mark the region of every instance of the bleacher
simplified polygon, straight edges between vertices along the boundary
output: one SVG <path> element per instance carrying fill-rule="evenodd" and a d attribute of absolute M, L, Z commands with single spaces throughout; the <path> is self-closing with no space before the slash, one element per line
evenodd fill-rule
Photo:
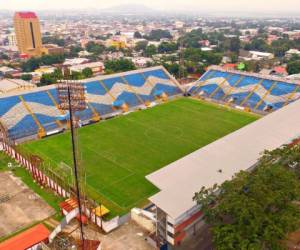
<path fill-rule="evenodd" d="M 164 68 L 159 66 L 146 69 L 127 72 L 112 75 L 96 77 L 85 81 L 87 106 L 86 110 L 75 113 L 76 117 L 82 121 L 92 120 L 95 116 L 104 117 L 112 115 L 117 110 L 113 103 L 125 103 L 129 109 L 135 109 L 141 106 L 145 106 L 147 103 L 155 101 L 162 93 L 167 96 L 171 97 L 183 93 L 178 83 L 167 72 Z M 60 110 L 58 107 L 59 102 L 55 87 L 55 85 L 33 89 L 32 91 L 21 92 L 17 95 L 6 96 L 0 97 L 0 121 L 6 127 L 10 137 L 15 140 L 30 136 L 36 136 L 39 131 L 44 131 L 45 134 L 57 132 L 65 128 L 64 121 L 68 115 L 65 111 Z"/>
<path fill-rule="evenodd" d="M 209 69 L 201 78 L 190 87 L 188 91 L 190 95 L 204 98 L 208 98 L 222 103 L 245 107 L 253 111 L 264 112 L 274 111 L 300 98 L 300 85 L 296 83 L 280 78 L 236 71 L 225 70 L 219 67 L 214 66 Z"/>

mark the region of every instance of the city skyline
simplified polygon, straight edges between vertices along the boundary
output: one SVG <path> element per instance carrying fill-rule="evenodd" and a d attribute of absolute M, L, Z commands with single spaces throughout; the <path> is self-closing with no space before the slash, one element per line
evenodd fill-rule
<path fill-rule="evenodd" d="M 167 0 L 163 1 L 155 0 L 146 0 L 142 1 L 134 0 L 128 0 L 125 4 L 141 4 L 154 10 L 169 11 L 175 10 L 190 11 L 210 11 L 214 10 L 216 11 L 233 12 L 237 11 L 248 12 L 295 12 L 295 8 L 300 7 L 300 2 L 297 0 L 286 0 L 283 5 L 282 0 L 272 0 L 264 2 L 257 0 L 252 0 L 251 5 L 245 10 L 245 6 L 251 2 L 248 0 L 229 0 L 225 1 L 221 0 L 213 0 L 209 1 L 199 0 L 185 0 L 184 2 L 181 0 Z M 64 9 L 100 9 L 111 8 L 119 5 L 123 5 L 125 1 L 119 0 L 112 0 L 108 2 L 101 0 L 86 0 L 84 6 L 82 6 L 82 1 L 78 0 L 67 0 L 63 1 L 55 0 L 50 1 L 46 0 L 45 1 L 35 0 L 29 0 L 25 2 L 21 2 L 17 0 L 10 0 L 8 3 L 7 0 L 0 0 L 0 5 L 5 6 L 3 9 L 12 10 L 42 10 L 51 9 L 55 10 Z"/>

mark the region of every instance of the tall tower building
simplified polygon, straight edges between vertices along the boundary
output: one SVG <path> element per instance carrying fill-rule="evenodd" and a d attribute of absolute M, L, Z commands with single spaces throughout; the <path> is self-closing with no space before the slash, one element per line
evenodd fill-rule
<path fill-rule="evenodd" d="M 32 56 L 41 56 L 42 52 L 42 41 L 40 27 L 40 23 L 38 18 L 34 12 L 16 12 L 14 18 L 14 24 L 16 36 L 17 44 L 20 53 L 25 54 L 26 54 L 31 57 Z"/>

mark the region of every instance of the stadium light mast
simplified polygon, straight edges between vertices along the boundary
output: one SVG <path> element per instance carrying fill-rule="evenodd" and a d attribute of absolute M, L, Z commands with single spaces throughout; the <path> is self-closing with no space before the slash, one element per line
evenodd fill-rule
<path fill-rule="evenodd" d="M 76 135 L 75 131 L 77 123 L 76 124 L 75 111 L 81 111 L 86 109 L 85 88 L 83 84 L 77 81 L 69 80 L 62 80 L 57 85 L 57 91 L 59 102 L 59 107 L 60 109 L 68 111 L 69 115 L 69 124 L 71 132 L 71 137 L 73 160 L 73 165 L 75 181 L 75 186 L 76 196 L 78 204 L 79 214 L 80 238 L 82 245 L 82 249 L 85 249 L 85 243 L 83 226 L 82 217 L 82 209 L 81 200 L 82 196 L 81 189 L 82 188 L 80 184 L 83 184 L 83 171 L 80 167 L 78 157 L 77 158 L 78 149 L 76 143 Z"/>
<path fill-rule="evenodd" d="M 183 38 L 184 40 L 185 30 L 183 26 L 179 31 L 180 36 L 179 53 L 179 81 L 183 80 L 184 76 L 184 64 L 185 66 L 184 59 L 184 43 Z"/>

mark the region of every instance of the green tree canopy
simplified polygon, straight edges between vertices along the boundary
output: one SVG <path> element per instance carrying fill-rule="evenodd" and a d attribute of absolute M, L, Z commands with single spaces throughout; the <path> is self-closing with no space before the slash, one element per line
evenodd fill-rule
<path fill-rule="evenodd" d="M 296 74 L 300 73 L 300 60 L 296 60 L 298 61 L 290 61 L 287 65 L 287 70 L 289 74 Z"/>
<path fill-rule="evenodd" d="M 134 38 L 135 38 L 139 39 L 143 37 L 142 36 L 140 32 L 139 31 L 135 31 L 134 34 Z"/>
<path fill-rule="evenodd" d="M 146 48 L 148 44 L 148 41 L 144 40 L 146 41 L 140 41 L 136 43 L 135 50 L 138 51 L 145 51 Z"/>
<path fill-rule="evenodd" d="M 32 80 L 32 75 L 30 74 L 22 74 L 21 77 L 21 79 L 25 81 L 29 81 Z"/>
<path fill-rule="evenodd" d="M 127 71 L 136 69 L 136 68 L 132 61 L 127 59 L 122 59 L 124 58 L 117 60 L 109 60 L 105 62 L 105 67 L 106 71 L 110 73 L 119 72 Z"/>
<path fill-rule="evenodd" d="M 86 46 L 86 50 L 89 52 L 95 54 L 93 55 L 98 55 L 102 54 L 105 50 L 105 47 L 102 45 L 97 44 L 94 42 L 88 42 Z"/>
<path fill-rule="evenodd" d="M 65 46 L 65 40 L 63 39 L 61 39 L 55 36 L 46 36 L 42 38 L 43 45 L 44 44 L 55 44 L 62 47 Z"/>
<path fill-rule="evenodd" d="M 31 72 L 43 65 L 49 65 L 58 64 L 64 62 L 65 58 L 65 56 L 63 55 L 43 55 L 43 56 L 38 58 L 34 57 L 31 58 L 25 62 L 21 64 L 21 67 L 24 72 Z"/>
<path fill-rule="evenodd" d="M 151 31 L 148 37 L 146 38 L 149 40 L 159 41 L 160 39 L 165 38 L 171 39 L 172 37 L 172 36 L 168 30 L 157 29 L 155 30 L 151 30 Z"/>
<path fill-rule="evenodd" d="M 167 42 L 162 42 L 158 47 L 158 53 L 172 53 L 177 51 L 178 47 L 176 43 L 170 42 L 171 43 Z"/>
<path fill-rule="evenodd" d="M 270 152 L 266 151 L 253 172 L 240 172 L 231 180 L 207 189 L 203 187 L 200 192 L 196 193 L 194 198 L 202 207 L 201 209 L 204 213 L 206 221 L 212 225 L 213 241 L 216 249 L 225 250 L 245 249 L 262 250 L 269 250 L 284 249 L 283 242 L 289 232 L 292 232 L 300 226 L 300 209 L 298 203 L 300 196 L 300 183 L 299 179 L 300 175 L 300 145 L 293 146 L 295 147 L 285 146 Z"/>
<path fill-rule="evenodd" d="M 89 78 L 93 76 L 93 72 L 91 68 L 87 67 L 88 68 L 83 69 L 82 73 L 85 78 Z"/>
<path fill-rule="evenodd" d="M 155 45 L 148 45 L 145 50 L 145 56 L 150 57 L 154 55 L 155 54 L 157 54 L 157 49 Z"/>

